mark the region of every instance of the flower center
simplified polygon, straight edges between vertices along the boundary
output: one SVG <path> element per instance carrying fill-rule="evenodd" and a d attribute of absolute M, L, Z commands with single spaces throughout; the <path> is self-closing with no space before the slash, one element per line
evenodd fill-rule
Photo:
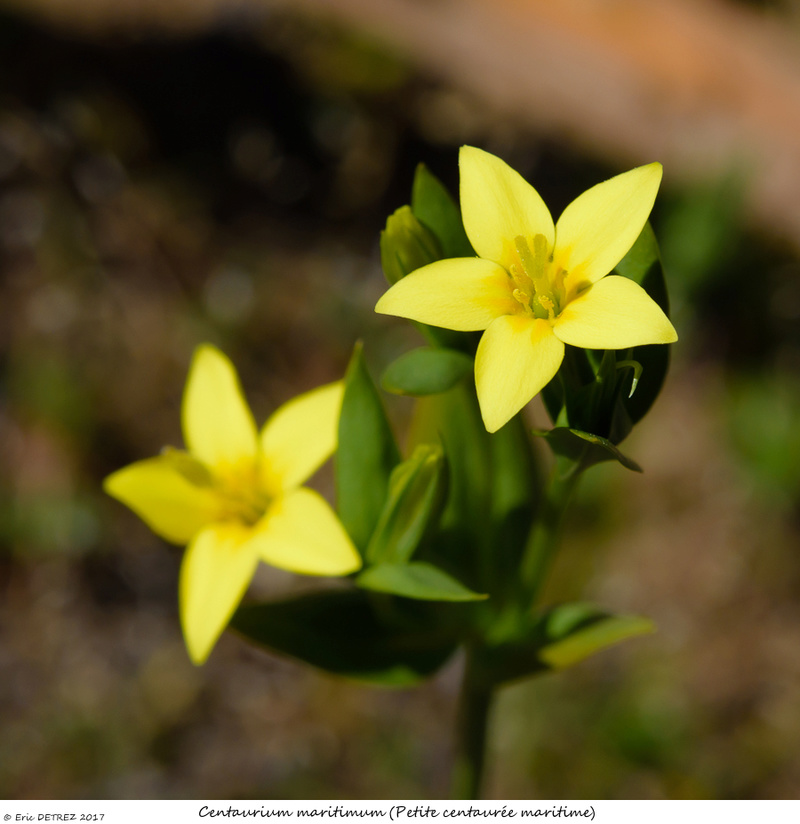
<path fill-rule="evenodd" d="M 514 284 L 512 294 L 525 313 L 537 318 L 553 320 L 562 310 L 566 304 L 565 278 L 567 273 L 560 267 L 555 267 L 545 236 L 537 233 L 533 239 L 533 251 L 524 236 L 517 236 L 514 240 L 515 259 L 509 267 L 509 274 Z"/>
<path fill-rule="evenodd" d="M 223 520 L 229 520 L 238 521 L 247 526 L 253 526 L 264 516 L 271 502 L 271 496 L 266 493 L 259 481 L 256 467 L 240 467 L 235 470 L 217 477 L 216 491 L 221 507 L 221 516 Z"/>

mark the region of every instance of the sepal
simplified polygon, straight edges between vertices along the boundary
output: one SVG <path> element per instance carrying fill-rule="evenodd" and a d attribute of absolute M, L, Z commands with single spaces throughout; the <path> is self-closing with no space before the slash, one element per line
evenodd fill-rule
<path fill-rule="evenodd" d="M 411 209 L 416 218 L 433 232 L 439 243 L 444 258 L 459 257 L 470 257 L 475 254 L 465 232 L 459 208 L 446 188 L 427 168 L 424 164 L 418 164 L 412 186 Z"/>
<path fill-rule="evenodd" d="M 380 241 L 381 264 L 387 281 L 392 285 L 411 272 L 443 257 L 440 245 L 435 235 L 418 220 L 409 206 L 402 206 L 387 219 L 386 228 L 381 232 Z"/>
<path fill-rule="evenodd" d="M 162 449 L 160 457 L 164 462 L 168 464 L 180 475 L 192 485 L 200 488 L 213 486 L 214 482 L 213 476 L 206 465 L 201 462 L 184 450 L 177 449 L 168 445 Z"/>
<path fill-rule="evenodd" d="M 445 258 L 475 256 L 466 235 L 458 206 L 444 185 L 421 163 L 416 169 L 412 190 L 411 204 L 398 208 L 388 219 L 380 238 L 381 264 L 387 281 L 393 285 L 411 272 L 423 266 Z M 463 348 L 473 351 L 477 344 L 473 337 L 447 329 L 414 323 L 424 336 L 435 346 Z"/>
<path fill-rule="evenodd" d="M 575 465 L 575 471 L 581 472 L 598 463 L 611 460 L 616 460 L 625 467 L 633 471 L 642 472 L 642 468 L 634 461 L 621 452 L 617 446 L 606 438 L 576 429 L 565 427 L 556 427 L 550 430 L 533 430 L 534 435 L 545 438 L 553 452 L 558 456 L 567 459 Z"/>

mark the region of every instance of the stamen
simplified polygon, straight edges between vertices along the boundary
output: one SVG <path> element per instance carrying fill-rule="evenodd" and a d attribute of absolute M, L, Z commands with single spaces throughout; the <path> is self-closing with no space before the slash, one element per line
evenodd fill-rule
<path fill-rule="evenodd" d="M 548 317 L 553 320 L 554 314 L 555 303 L 548 294 L 537 294 L 536 299 L 541 306 L 546 312 Z"/>
<path fill-rule="evenodd" d="M 561 268 L 553 278 L 552 265 L 547 238 L 540 232 L 533 237 L 533 252 L 527 239 L 523 236 L 515 236 L 514 245 L 519 260 L 509 266 L 509 273 L 519 289 L 514 291 L 514 297 L 526 307 L 526 311 L 538 318 L 553 320 L 561 308 L 560 299 L 563 295 L 565 273 Z M 526 296 L 528 302 L 523 302 L 517 291 Z"/>
<path fill-rule="evenodd" d="M 520 289 L 513 289 L 512 295 L 516 301 L 518 301 L 523 307 L 527 314 L 532 314 L 532 311 L 530 303 L 530 294 Z"/>
<path fill-rule="evenodd" d="M 511 264 L 509 271 L 515 283 L 523 290 L 529 293 L 534 292 L 534 286 L 532 281 L 519 265 L 515 264 Z"/>

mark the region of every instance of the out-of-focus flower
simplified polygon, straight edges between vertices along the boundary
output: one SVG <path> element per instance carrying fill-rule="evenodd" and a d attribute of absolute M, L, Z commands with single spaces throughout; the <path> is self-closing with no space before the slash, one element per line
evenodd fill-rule
<path fill-rule="evenodd" d="M 556 224 L 537 191 L 499 158 L 476 148 L 464 146 L 460 154 L 460 195 L 464 228 L 478 257 L 445 259 L 421 267 L 394 284 L 379 301 L 375 311 L 459 331 L 485 330 L 478 347 L 475 364 L 476 388 L 484 422 L 490 433 L 500 428 L 556 375 L 564 356 L 564 344 L 593 349 L 623 349 L 639 345 L 674 342 L 678 336 L 664 313 L 640 286 L 630 279 L 608 274 L 630 249 L 645 225 L 654 202 L 663 171 L 659 162 L 639 167 L 597 185 L 583 193 L 566 208 Z"/>
<path fill-rule="evenodd" d="M 187 546 L 180 571 L 179 602 L 183 632 L 191 659 L 198 664 L 205 661 L 247 589 L 259 561 L 294 572 L 313 575 L 347 575 L 362 566 L 360 558 L 329 504 L 317 493 L 302 485 L 335 450 L 343 389 L 341 382 L 324 386 L 297 397 L 278 409 L 258 433 L 234 368 L 226 356 L 210 345 L 201 345 L 195 352 L 183 397 L 182 424 L 187 451 L 168 448 L 160 456 L 135 463 L 108 476 L 103 488 L 138 514 L 152 530 L 170 542 Z"/>

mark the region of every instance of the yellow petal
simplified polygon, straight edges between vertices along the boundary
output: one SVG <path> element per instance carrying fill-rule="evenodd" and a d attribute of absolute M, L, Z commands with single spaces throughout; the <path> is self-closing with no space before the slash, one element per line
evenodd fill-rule
<path fill-rule="evenodd" d="M 305 487 L 300 487 L 275 500 L 266 515 L 256 527 L 257 534 L 252 543 L 257 546 L 261 559 L 273 566 L 303 574 L 340 576 L 353 572 L 361 567 L 361 559 L 337 517 L 326 501 L 317 493 Z"/>
<path fill-rule="evenodd" d="M 595 282 L 610 272 L 629 250 L 640 234 L 652 209 L 662 176 L 661 163 L 653 163 L 632 170 L 592 187 L 577 198 L 566 208 L 556 224 L 555 263 L 569 272 L 572 282 L 586 281 Z"/>
<path fill-rule="evenodd" d="M 479 256 L 506 266 L 512 261 L 506 258 L 516 236 L 522 236 L 528 239 L 538 234 L 544 235 L 552 248 L 555 234 L 552 217 L 547 207 L 535 189 L 519 174 L 499 158 L 477 148 L 465 146 L 460 149 L 460 199 L 464 226 L 470 242 Z"/>
<path fill-rule="evenodd" d="M 500 317 L 489 326 L 480 341 L 476 355 L 476 388 L 484 424 L 490 433 L 500 428 L 543 388 L 557 372 L 564 356 L 564 344 L 555 337 L 549 321 L 519 315 Z"/>
<path fill-rule="evenodd" d="M 672 343 L 677 340 L 677 333 L 664 313 L 643 288 L 630 279 L 613 275 L 601 279 L 569 304 L 554 322 L 553 330 L 556 336 L 565 343 L 579 347 L 597 349 L 621 349 L 639 345 Z"/>
<path fill-rule="evenodd" d="M 257 430 L 251 412 L 244 398 L 236 371 L 228 358 L 215 347 L 206 344 L 196 348 L 183 397 L 182 418 L 184 437 L 190 452 L 212 469 L 235 466 L 245 461 L 254 461 L 257 454 Z"/>
<path fill-rule="evenodd" d="M 174 462 L 164 457 L 157 457 L 137 462 L 115 472 L 104 480 L 104 488 L 107 493 L 129 507 L 157 534 L 169 541 L 178 544 L 186 544 L 197 532 L 216 518 L 218 513 L 217 501 L 211 490 L 193 483 L 183 474 L 177 470 Z"/>
<path fill-rule="evenodd" d="M 343 383 L 337 382 L 316 389 L 294 398 L 282 406 L 268 419 L 261 433 L 262 464 L 268 488 L 275 491 L 285 491 L 301 484 L 315 472 L 335 450 L 338 436 L 338 423 L 343 394 Z"/>
<path fill-rule="evenodd" d="M 208 527 L 198 534 L 184 554 L 179 578 L 179 608 L 185 641 L 192 661 L 197 665 L 204 662 L 241 600 L 254 574 L 258 561 L 256 549 L 248 539 L 253 532 L 237 525 L 219 523 Z"/>
<path fill-rule="evenodd" d="M 386 292 L 376 305 L 375 312 L 407 318 L 427 324 L 460 331 L 475 331 L 484 329 L 497 317 L 517 311 L 520 307 L 512 295 L 511 280 L 503 268 L 492 262 L 478 258 L 455 258 L 438 261 L 416 270 L 400 280 Z"/>

